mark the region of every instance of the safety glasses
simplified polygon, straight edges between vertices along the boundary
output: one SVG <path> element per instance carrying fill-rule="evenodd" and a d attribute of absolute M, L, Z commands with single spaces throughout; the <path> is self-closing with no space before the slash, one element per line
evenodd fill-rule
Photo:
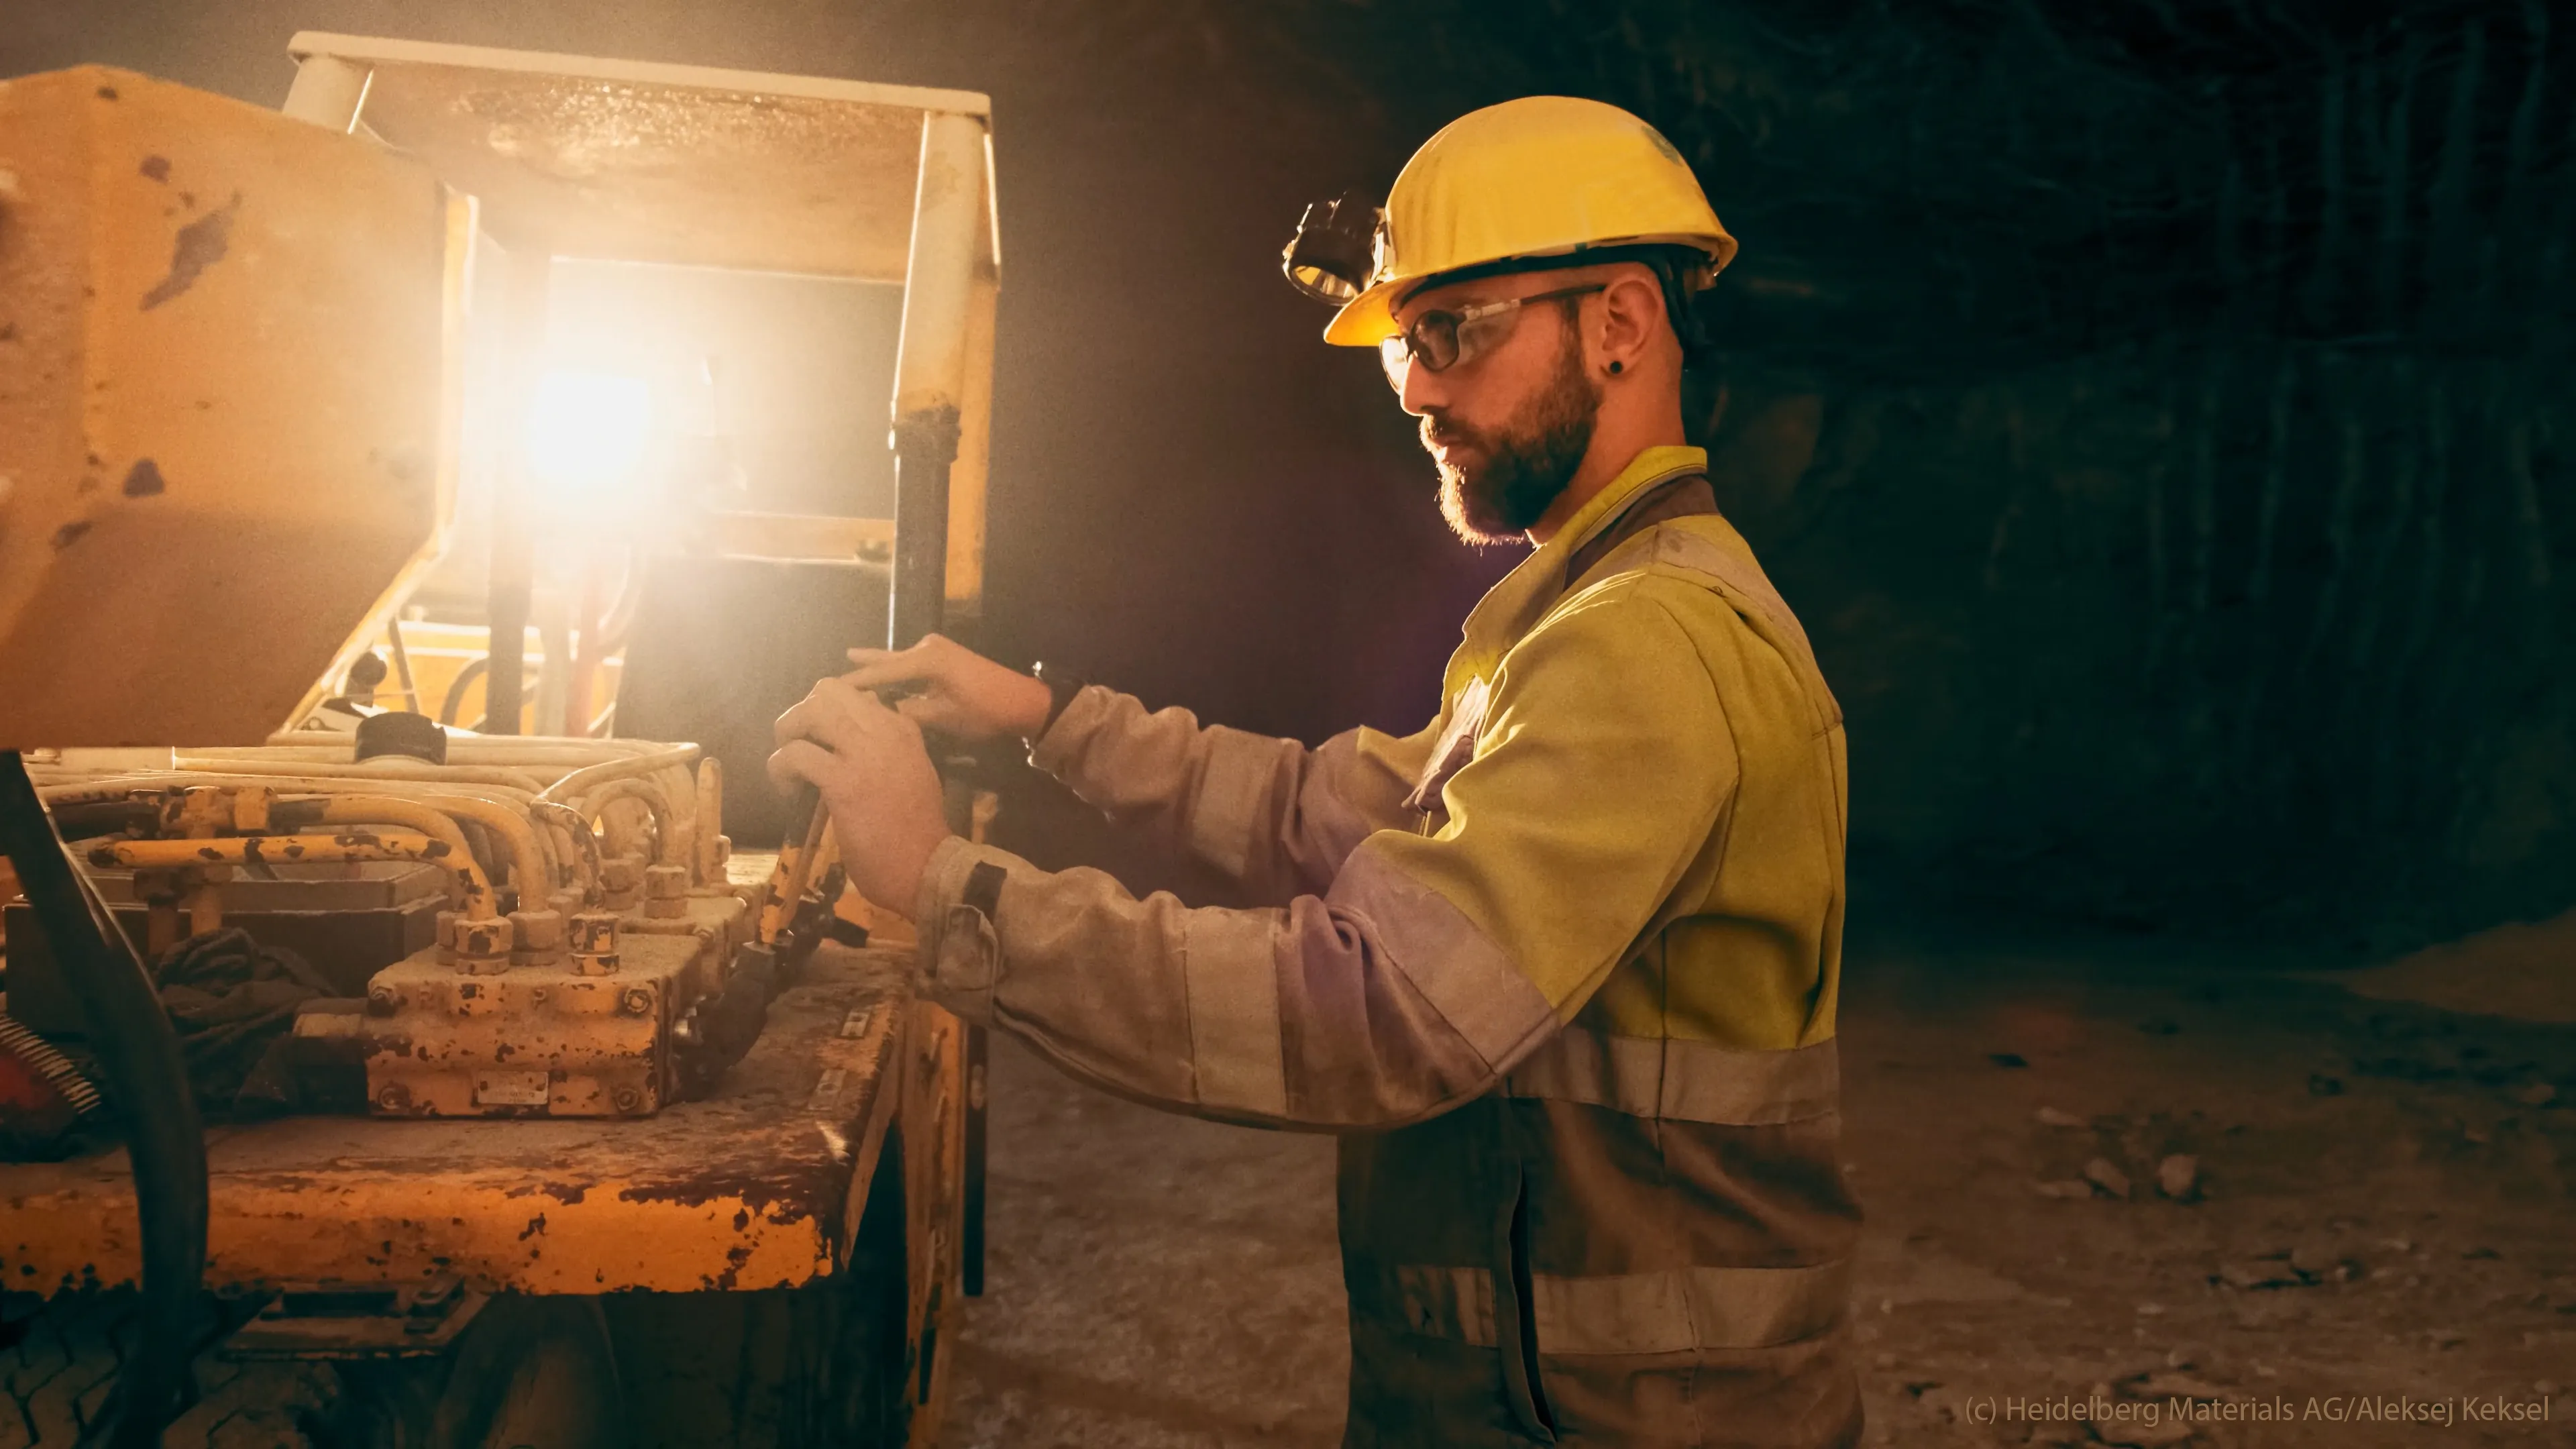
<path fill-rule="evenodd" d="M 1382 366 L 1392 387 L 1401 392 L 1412 365 L 1417 362 L 1434 374 L 1471 360 L 1509 335 L 1517 311 L 1533 304 L 1605 291 L 1606 283 L 1560 289 L 1527 296 L 1474 305 L 1458 310 L 1432 310 L 1415 317 L 1401 332 L 1379 343 Z"/>

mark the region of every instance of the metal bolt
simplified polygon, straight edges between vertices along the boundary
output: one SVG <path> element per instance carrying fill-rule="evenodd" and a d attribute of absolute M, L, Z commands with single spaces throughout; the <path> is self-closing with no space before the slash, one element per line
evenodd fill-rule
<path fill-rule="evenodd" d="M 620 1009 L 624 1014 L 640 1016 L 650 1013 L 653 1008 L 653 996 L 643 988 L 629 988 L 622 993 L 620 999 Z"/>
<path fill-rule="evenodd" d="M 514 945 L 515 933 L 510 919 L 493 917 L 481 919 L 461 919 L 453 926 L 453 952 L 459 969 L 476 974 L 494 974 L 508 967 L 508 956 Z"/>
<path fill-rule="evenodd" d="M 515 935 L 517 949 L 534 953 L 545 952 L 560 946 L 565 938 L 565 922 L 561 915 L 551 909 L 523 909 L 510 914 L 508 919 Z"/>
<path fill-rule="evenodd" d="M 648 917 L 666 919 L 684 915 L 689 872 L 684 867 L 677 865 L 654 865 L 646 869 L 644 883 L 646 899 L 643 910 Z"/>
<path fill-rule="evenodd" d="M 368 1014 L 375 1016 L 389 1016 L 397 1013 L 402 1004 L 401 994 L 389 986 L 374 986 L 368 993 Z"/>
<path fill-rule="evenodd" d="M 638 1110 L 643 1104 L 641 1091 L 631 1087 L 616 1088 L 613 1099 L 618 1110 L 631 1113 Z"/>
<path fill-rule="evenodd" d="M 645 882 L 645 867 L 641 858 L 633 855 L 623 855 L 603 860 L 599 866 L 598 881 L 604 904 L 613 910 L 632 910 L 639 902 Z"/>
<path fill-rule="evenodd" d="M 547 988 L 540 986 L 531 989 L 529 995 L 532 1003 L 543 1003 L 549 998 L 549 992 Z"/>
<path fill-rule="evenodd" d="M 389 1083 L 377 1092 L 375 1102 L 383 1110 L 397 1112 L 407 1110 L 412 1099 L 406 1086 L 400 1083 Z"/>
<path fill-rule="evenodd" d="M 616 943 L 618 917 L 613 913 L 605 911 L 575 913 L 570 920 L 569 938 L 571 949 L 577 954 L 599 954 L 614 951 Z"/>

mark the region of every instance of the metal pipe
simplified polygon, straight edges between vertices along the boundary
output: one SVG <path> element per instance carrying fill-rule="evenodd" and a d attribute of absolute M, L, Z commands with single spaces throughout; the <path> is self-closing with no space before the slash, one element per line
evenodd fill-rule
<path fill-rule="evenodd" d="M 925 124 L 895 389 L 893 442 L 897 466 L 896 541 L 889 613 L 889 646 L 901 650 L 946 627 L 949 476 L 960 448 L 972 324 L 976 316 L 977 223 L 986 197 L 986 132 L 978 118 L 932 113 Z M 968 1264 L 977 1290 L 981 1290 L 984 1136 L 977 1121 L 969 1132 L 966 1147 Z M 965 1054 L 979 1064 L 986 1050 L 981 1028 L 969 1026 Z M 821 845 L 827 850 L 835 839 L 827 830 Z"/>
<path fill-rule="evenodd" d="M 458 878 L 464 913 L 471 919 L 490 919 L 498 914 L 487 878 L 468 850 L 420 832 L 371 832 L 350 830 L 334 835 L 261 835 L 181 840 L 106 840 L 92 843 L 87 854 L 92 865 L 133 869 L 165 869 L 211 865 L 279 865 L 359 861 L 419 861 L 447 868 Z"/>
<path fill-rule="evenodd" d="M 688 867 L 693 882 L 700 877 L 695 865 L 699 835 L 696 778 L 692 768 L 685 765 L 674 765 L 658 770 L 653 777 L 660 787 L 672 815 L 675 856 L 670 861 Z"/>
<path fill-rule="evenodd" d="M 375 782 L 357 778 L 221 774 L 192 771 L 104 778 L 100 780 L 38 787 L 48 806 L 57 810 L 129 803 L 136 792 L 206 787 L 261 788 L 285 793 L 346 796 L 381 787 Z M 444 782 L 412 785 L 407 782 L 387 782 L 407 784 L 409 793 L 451 817 L 471 818 L 533 852 L 539 861 L 540 876 L 550 889 L 573 881 L 568 843 L 561 853 L 547 833 L 532 828 L 520 812 L 533 812 L 534 793 L 501 786 L 475 787 Z M 527 831 L 526 842 L 516 842 L 517 831 Z"/>
<path fill-rule="evenodd" d="M 696 811 L 693 834 L 695 873 L 702 883 L 721 884 L 725 875 L 721 855 L 723 780 L 721 759 L 710 756 L 699 761 L 696 779 Z"/>
<path fill-rule="evenodd" d="M 607 782 L 585 795 L 575 807 L 587 823 L 599 821 L 608 805 L 622 799 L 635 799 L 643 803 L 653 820 L 656 831 L 655 864 L 685 864 L 682 852 L 686 844 L 665 791 L 654 780 L 627 778 Z"/>
<path fill-rule="evenodd" d="M 649 754 L 638 754 L 574 770 L 540 793 L 539 798 L 552 803 L 571 803 L 608 781 L 650 774 L 662 769 L 693 764 L 699 755 L 699 747 L 692 742 L 658 748 Z"/>
<path fill-rule="evenodd" d="M 536 799 L 536 791 L 504 785 L 449 781 L 417 782 L 397 777 L 373 779 L 357 774 L 321 776 L 189 769 L 185 771 L 137 773 L 40 786 L 40 792 L 50 805 L 63 806 L 123 801 L 136 791 L 213 786 L 232 788 L 265 788 L 288 794 L 331 794 L 364 793 L 396 786 L 407 796 L 426 798 L 466 797 L 489 801 L 505 808 L 524 808 Z"/>
<path fill-rule="evenodd" d="M 664 747 L 660 742 L 629 739 L 538 735 L 503 737 L 450 731 L 450 759 L 469 758 L 480 763 L 514 763 L 524 759 L 550 763 L 560 759 L 576 759 L 585 763 L 649 753 Z M 260 754 L 299 748 L 340 751 L 345 759 L 352 745 L 351 733 L 320 728 L 273 732 L 258 746 L 210 747 L 191 751 L 202 756 Z"/>
<path fill-rule="evenodd" d="M 390 656 L 395 676 L 400 682 L 402 694 L 410 701 L 411 712 L 426 713 L 410 663 L 398 610 L 387 616 L 386 629 Z"/>
<path fill-rule="evenodd" d="M 18 751 L 0 752 L 0 845 L 92 1030 L 88 1043 L 98 1058 L 125 1140 L 140 1221 L 141 1299 L 136 1339 L 124 1357 L 113 1400 L 113 1422 L 99 1439 L 114 1449 L 150 1449 L 178 1411 L 194 1353 L 206 1250 L 208 1199 L 204 1138 L 177 1035 L 145 968 L 58 838 Z"/>
<path fill-rule="evenodd" d="M 332 795 L 309 801 L 277 801 L 270 810 L 278 829 L 298 829 L 311 825 L 391 825 L 413 830 L 471 854 L 454 816 L 470 819 L 499 838 L 509 859 L 507 881 L 518 893 L 522 907 L 539 903 L 548 886 L 543 857 L 526 820 L 490 803 L 458 798 L 415 801 L 373 795 Z"/>
<path fill-rule="evenodd" d="M 985 196 L 985 126 L 979 117 L 933 112 L 925 117 L 897 361 L 891 441 L 897 466 L 896 533 L 889 624 L 889 647 L 904 648 L 944 626 L 949 474 L 959 449 L 980 215 Z"/>
<path fill-rule="evenodd" d="M 523 668 L 536 558 L 530 517 L 535 484 L 528 456 L 529 415 L 536 394 L 538 360 L 545 354 L 552 256 L 535 240 L 522 238 L 506 252 L 508 307 L 513 332 L 508 395 L 511 418 L 500 485 L 494 494 L 487 615 L 489 625 L 485 733 L 516 736 L 522 732 Z"/>
<path fill-rule="evenodd" d="M 511 883 L 519 892 L 521 909 L 541 907 L 543 896 L 555 888 L 557 881 L 552 851 L 526 815 L 495 801 L 464 793 L 427 796 L 427 804 L 440 813 L 472 820 L 500 839 L 514 860 Z"/>
<path fill-rule="evenodd" d="M 569 883 L 580 890 L 585 901 L 596 900 L 598 892 L 599 856 L 596 839 L 578 812 L 564 806 L 540 802 L 529 806 L 531 817 L 541 823 L 556 842 L 559 857 L 570 873 Z"/>
<path fill-rule="evenodd" d="M 559 588 L 533 591 L 531 609 L 538 633 L 542 655 L 534 707 L 535 734 L 570 735 L 573 716 L 568 708 L 572 661 L 572 629 L 567 603 Z"/>
<path fill-rule="evenodd" d="M 604 660 L 600 568 L 596 554 L 584 559 L 574 612 L 578 646 L 569 650 L 571 660 L 563 712 L 568 732 L 576 732 L 586 737 L 594 733 L 591 724 L 597 712 L 592 705 L 594 686 Z"/>
<path fill-rule="evenodd" d="M 175 769 L 191 772 L 372 781 L 500 787 L 526 793 L 533 798 L 547 789 L 544 781 L 522 770 L 480 765 L 436 765 L 388 756 L 360 763 L 309 758 L 278 752 L 237 752 L 209 751 L 177 757 Z"/>

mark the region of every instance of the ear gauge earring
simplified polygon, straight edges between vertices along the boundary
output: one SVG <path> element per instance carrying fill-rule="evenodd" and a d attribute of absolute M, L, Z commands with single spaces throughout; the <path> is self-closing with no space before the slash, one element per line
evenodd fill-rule
<path fill-rule="evenodd" d="M 1615 375 L 1620 374 L 1623 370 L 1623 363 L 1617 360 L 1613 360 L 1608 363 L 1607 369 L 1610 374 Z"/>

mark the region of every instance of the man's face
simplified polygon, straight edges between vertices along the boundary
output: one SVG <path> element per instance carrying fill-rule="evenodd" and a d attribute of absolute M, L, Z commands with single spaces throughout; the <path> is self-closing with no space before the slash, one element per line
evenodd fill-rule
<path fill-rule="evenodd" d="M 1590 447 L 1602 390 L 1585 365 L 1578 320 L 1581 297 L 1533 303 L 1482 325 L 1491 337 L 1478 353 L 1434 374 L 1416 361 L 1404 377 L 1400 395 L 1405 410 L 1421 418 L 1420 435 L 1440 471 L 1442 514 L 1462 539 L 1477 543 L 1506 542 L 1536 525 L 1571 481 Z M 1462 312 L 1477 305 L 1556 290 L 1568 281 L 1565 272 L 1495 277 L 1433 289 L 1409 299 L 1396 315 L 1406 325 L 1430 311 Z"/>

